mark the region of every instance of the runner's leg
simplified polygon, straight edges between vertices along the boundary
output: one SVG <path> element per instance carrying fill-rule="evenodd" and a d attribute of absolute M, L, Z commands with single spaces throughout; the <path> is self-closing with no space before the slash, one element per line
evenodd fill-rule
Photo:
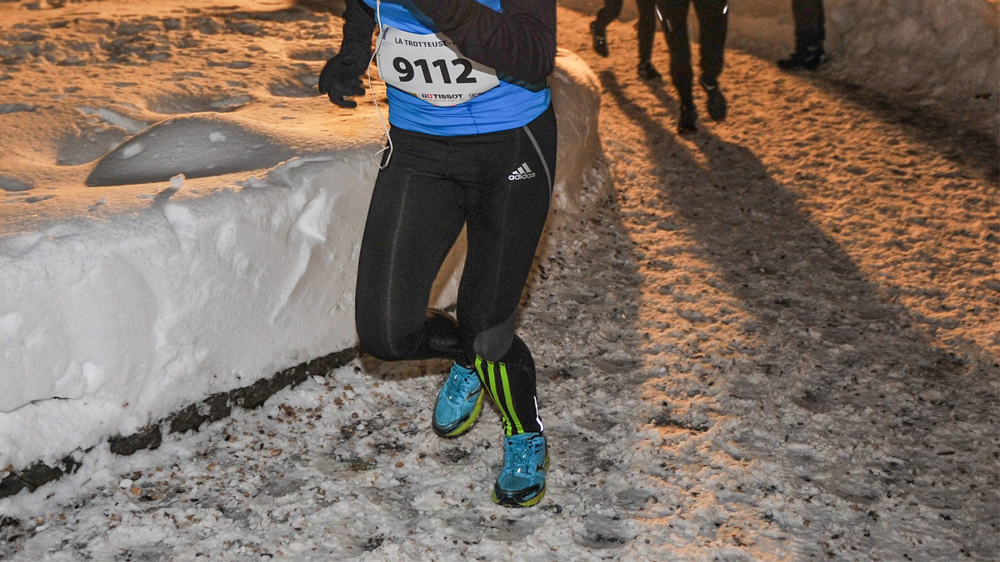
<path fill-rule="evenodd" d="M 655 5 L 654 0 L 637 0 L 637 6 L 639 14 L 637 29 L 638 38 L 639 60 L 640 63 L 651 61 L 656 24 Z"/>
<path fill-rule="evenodd" d="M 691 64 L 691 53 L 687 23 L 689 0 L 659 0 L 657 4 L 663 23 L 664 31 L 669 50 L 670 62 L 670 75 L 682 105 L 693 105 L 693 72 Z"/>
<path fill-rule="evenodd" d="M 394 153 L 389 165 L 379 173 L 371 200 L 360 252 L 356 300 L 356 324 L 362 347 L 373 356 L 384 360 L 450 358 L 462 364 L 468 364 L 457 327 L 446 315 L 427 315 L 428 296 L 441 264 L 461 231 L 465 218 L 460 188 L 445 176 L 449 149 L 441 138 L 393 128 Z"/>
<path fill-rule="evenodd" d="M 595 25 L 601 30 L 605 30 L 610 23 L 619 16 L 623 5 L 623 0 L 605 0 L 603 7 L 597 13 L 595 21 Z"/>
<path fill-rule="evenodd" d="M 716 84 L 724 66 L 724 53 L 728 23 L 728 0 L 694 0 L 695 11 L 698 18 L 700 31 L 700 60 L 702 73 L 701 78 L 704 83 L 712 87 Z"/>
<path fill-rule="evenodd" d="M 537 410 L 534 363 L 529 349 L 514 331 L 515 315 L 547 216 L 555 168 L 556 128 L 552 107 L 525 127 L 495 135 L 479 135 L 491 139 L 476 147 L 476 155 L 455 167 L 462 170 L 460 183 L 468 187 L 466 199 L 468 214 L 468 251 L 465 269 L 459 288 L 458 318 L 469 357 L 476 357 L 476 365 L 485 386 L 503 415 L 507 435 L 543 431 Z"/>

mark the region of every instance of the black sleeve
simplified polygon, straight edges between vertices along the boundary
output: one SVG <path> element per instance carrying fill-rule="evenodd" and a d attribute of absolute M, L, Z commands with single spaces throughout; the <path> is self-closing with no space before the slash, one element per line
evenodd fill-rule
<path fill-rule="evenodd" d="M 433 21 L 439 30 L 455 42 L 461 52 L 473 60 L 494 68 L 499 75 L 512 77 L 518 82 L 529 84 L 543 84 L 553 69 L 556 49 L 556 0 L 501 0 L 501 13 L 472 0 L 412 0 L 413 4 Z"/>
<path fill-rule="evenodd" d="M 346 0 L 346 5 L 344 13 L 343 40 L 340 52 L 347 54 L 370 57 L 371 49 L 372 34 L 376 24 L 374 11 L 361 0 Z"/>

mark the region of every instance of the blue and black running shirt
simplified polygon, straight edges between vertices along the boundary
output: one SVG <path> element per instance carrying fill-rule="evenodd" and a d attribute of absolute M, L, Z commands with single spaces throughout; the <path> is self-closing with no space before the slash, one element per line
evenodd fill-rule
<path fill-rule="evenodd" d="M 554 66 L 555 46 L 555 0 L 382 0 L 347 0 L 343 42 L 369 40 L 375 24 L 382 26 L 378 58 L 380 72 L 388 84 L 389 120 L 394 127 L 433 135 L 452 136 L 488 133 L 518 128 L 532 121 L 547 109 L 552 98 L 546 81 Z M 452 52 L 442 51 L 442 43 L 450 43 Z"/>

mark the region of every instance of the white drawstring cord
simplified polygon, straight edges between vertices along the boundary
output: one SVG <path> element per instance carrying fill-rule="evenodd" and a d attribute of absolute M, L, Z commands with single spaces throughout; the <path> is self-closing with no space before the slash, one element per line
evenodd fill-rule
<path fill-rule="evenodd" d="M 379 34 L 376 42 L 376 46 L 371 56 L 367 70 L 368 85 L 376 108 L 386 136 L 388 146 L 381 149 L 375 153 L 375 157 L 379 157 L 384 152 L 388 149 L 389 151 L 384 163 L 379 165 L 380 170 L 387 167 L 391 158 L 393 150 L 393 144 L 387 122 L 382 112 L 372 85 L 371 69 L 371 65 L 374 61 L 382 42 L 384 34 L 384 29 L 381 22 L 380 11 L 381 0 L 376 0 L 376 17 Z"/>

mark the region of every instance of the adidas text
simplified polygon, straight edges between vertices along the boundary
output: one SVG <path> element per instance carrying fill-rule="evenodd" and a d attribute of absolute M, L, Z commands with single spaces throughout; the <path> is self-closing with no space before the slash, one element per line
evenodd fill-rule
<path fill-rule="evenodd" d="M 516 170 L 507 177 L 510 181 L 519 180 L 529 179 L 534 177 L 537 175 L 529 167 L 527 163 L 524 163 Z"/>

